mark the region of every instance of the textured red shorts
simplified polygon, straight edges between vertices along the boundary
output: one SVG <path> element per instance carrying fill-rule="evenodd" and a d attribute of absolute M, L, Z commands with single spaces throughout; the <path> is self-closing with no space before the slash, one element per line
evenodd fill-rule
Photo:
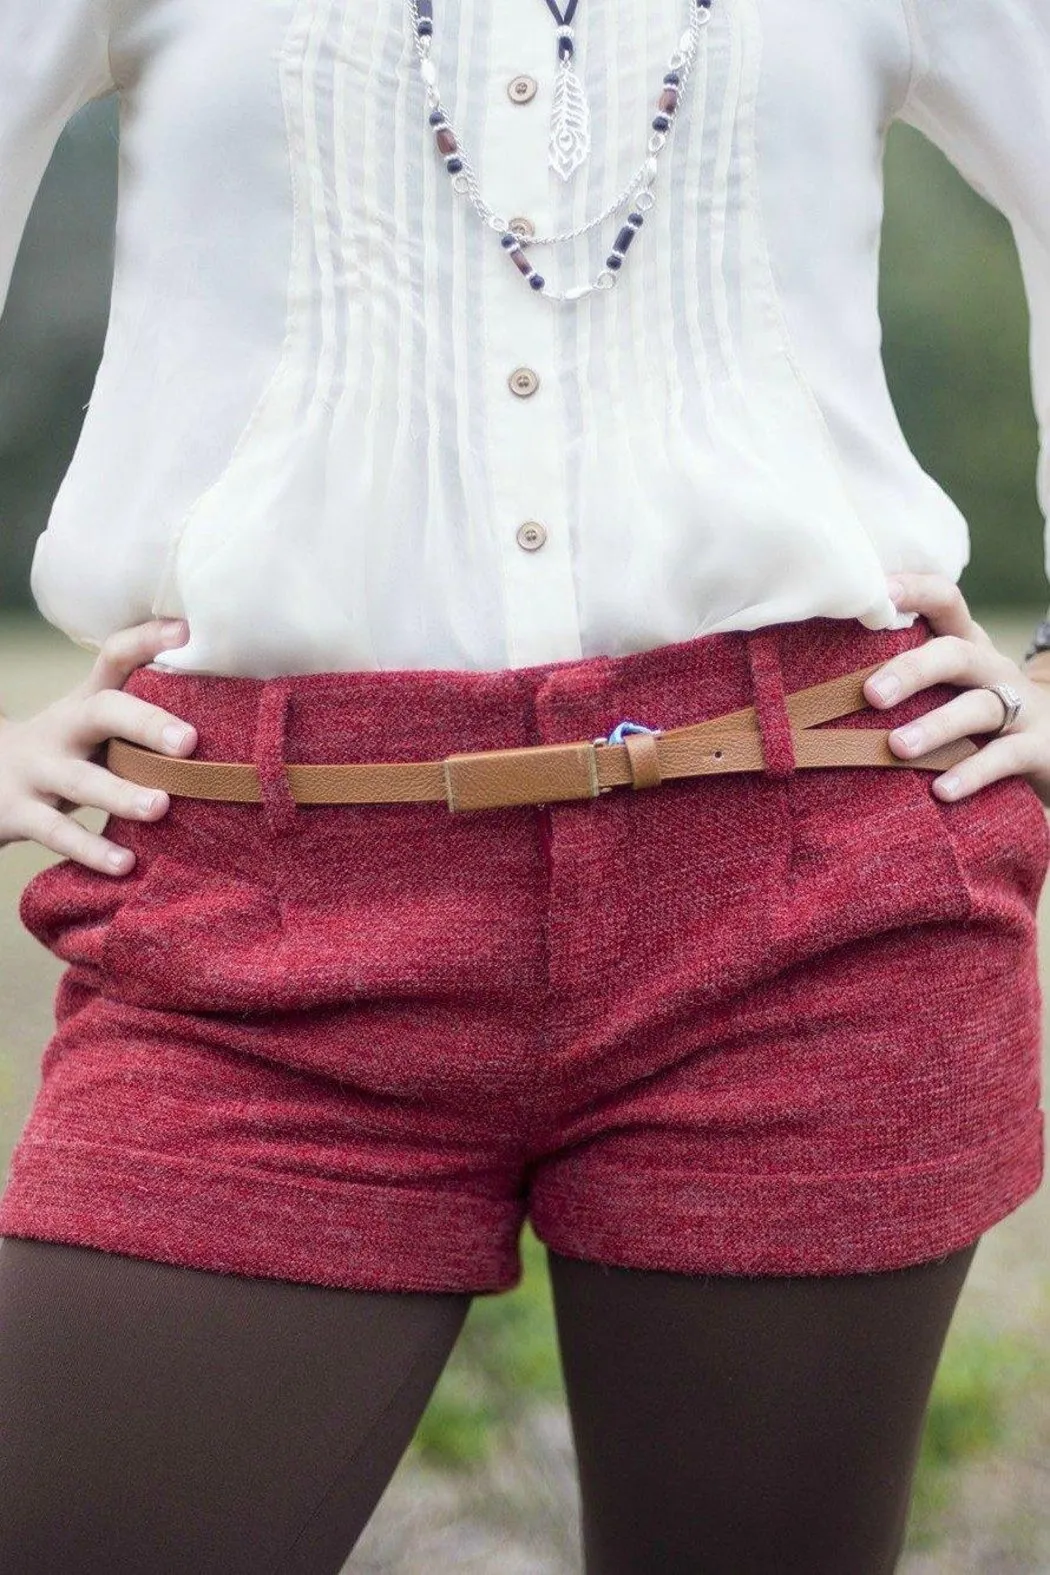
<path fill-rule="evenodd" d="M 388 670 L 257 680 L 136 670 L 126 688 L 197 725 L 197 758 L 255 759 L 267 784 L 264 806 L 174 799 L 161 822 L 109 821 L 108 834 L 137 852 L 133 873 L 115 879 L 62 860 L 28 882 L 19 911 L 28 930 L 65 962 L 39 1089 L 0 1201 L 0 1233 L 72 1242 L 205 1269 L 361 1288 L 502 1291 L 517 1284 L 522 1221 L 558 1252 L 614 1264 L 698 1274 L 824 1274 L 891 1269 L 966 1245 L 1032 1195 L 1042 1178 L 1041 1017 L 1034 910 L 1050 857 L 1046 815 L 1032 786 L 1014 776 L 949 806 L 929 792 L 934 773 L 877 767 L 792 770 L 781 695 L 924 642 L 930 627 L 873 632 L 852 621 L 819 620 L 689 640 L 639 653 L 496 671 Z M 296 807 L 283 789 L 280 761 L 401 760 L 604 735 L 622 718 L 670 728 L 755 702 L 764 726 L 768 771 L 617 789 L 592 801 L 451 813 L 443 803 Z M 829 725 L 885 727 L 924 713 L 956 692 L 942 685 L 883 714 L 870 709 Z"/>

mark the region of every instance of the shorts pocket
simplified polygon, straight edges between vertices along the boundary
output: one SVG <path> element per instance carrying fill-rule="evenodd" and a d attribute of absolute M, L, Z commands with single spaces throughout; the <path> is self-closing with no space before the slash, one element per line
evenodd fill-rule
<path fill-rule="evenodd" d="M 40 870 L 23 887 L 19 901 L 19 918 L 25 929 L 59 959 L 97 973 L 107 930 L 124 897 L 126 877 L 108 875 L 69 858 L 62 858 Z"/>
<path fill-rule="evenodd" d="M 233 872 L 156 851 L 124 899 L 105 928 L 99 960 L 104 993 L 127 1003 L 166 1010 L 202 1012 L 245 1012 L 268 1009 L 281 928 L 279 903 L 268 889 Z"/>
<path fill-rule="evenodd" d="M 812 914 L 814 924 L 841 942 L 915 925 L 966 920 L 972 913 L 971 888 L 940 805 L 929 789 L 935 773 L 906 767 L 815 768 L 798 772 L 789 783 L 792 818 L 792 881 L 796 901 Z"/>
<path fill-rule="evenodd" d="M 997 780 L 950 804 L 932 799 L 951 845 L 975 915 L 1008 917 L 1013 910 L 1024 924 L 1035 914 L 1050 863 L 1050 829 L 1045 808 L 1033 786 L 1022 776 L 1013 775 Z"/>
<path fill-rule="evenodd" d="M 994 912 L 1024 927 L 1030 926 L 1050 862 L 1050 829 L 1043 805 L 1028 780 L 1017 776 L 1001 779 L 956 802 L 941 801 L 931 790 L 938 772 L 904 765 L 895 767 L 815 768 L 796 772 L 790 783 L 793 824 L 793 873 L 802 890 L 827 911 L 833 909 L 847 936 L 897 926 L 976 918 Z M 959 691 L 954 685 L 929 685 L 885 713 L 870 707 L 823 725 L 828 728 L 888 729 L 916 720 L 952 699 Z M 988 739 L 974 734 L 970 741 L 980 749 Z"/>

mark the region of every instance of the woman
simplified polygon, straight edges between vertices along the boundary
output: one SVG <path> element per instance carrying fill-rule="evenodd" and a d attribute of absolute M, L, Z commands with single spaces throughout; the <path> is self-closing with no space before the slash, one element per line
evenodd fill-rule
<path fill-rule="evenodd" d="M 513 1288 L 524 1218 L 547 1246 L 579 1473 L 587 1572 L 870 1575 L 896 1566 L 928 1389 L 978 1239 L 1037 1189 L 1042 1171 L 1035 907 L 1050 855 L 1047 657 L 1022 670 L 993 645 L 956 590 L 968 548 L 965 520 L 906 450 L 881 373 L 876 295 L 882 137 L 895 118 L 923 129 L 1012 220 L 1030 296 L 1038 415 L 1050 389 L 1050 208 L 1045 193 L 1050 25 L 1036 0 L 996 9 L 972 0 L 741 0 L 364 6 L 356 1 L 7 0 L 0 23 L 0 277 L 62 125 L 87 100 L 120 93 L 121 171 L 112 321 L 82 436 L 33 562 L 32 589 L 45 616 L 97 656 L 88 680 L 38 714 L 0 727 L 0 835 L 60 854 L 22 893 L 22 921 L 65 962 L 40 1084 L 0 1201 L 0 1570 L 28 1574 L 338 1571 L 409 1440 L 474 1296 Z M 97 836 L 66 813 L 88 803 L 109 812 Z"/>

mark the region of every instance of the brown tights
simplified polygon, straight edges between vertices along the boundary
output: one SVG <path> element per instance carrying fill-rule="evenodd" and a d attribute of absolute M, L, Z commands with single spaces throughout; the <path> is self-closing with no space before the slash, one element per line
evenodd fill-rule
<path fill-rule="evenodd" d="M 66 1245 L 4 1237 L 0 1242 L 0 1575 L 338 1575 L 408 1443 L 463 1323 L 469 1295 L 359 1292 L 209 1273 Z M 888 1575 L 897 1566 L 929 1387 L 975 1245 L 943 1260 L 885 1274 L 748 1280 L 610 1268 L 549 1253 L 559 1343 L 579 1468 L 585 1575 Z"/>

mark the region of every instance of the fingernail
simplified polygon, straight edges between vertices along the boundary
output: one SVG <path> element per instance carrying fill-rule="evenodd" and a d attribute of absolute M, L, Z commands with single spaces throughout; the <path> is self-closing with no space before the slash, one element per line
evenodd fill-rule
<path fill-rule="evenodd" d="M 129 856 L 126 851 L 114 850 L 107 854 L 106 859 L 106 863 L 108 867 L 116 871 L 126 868 L 128 864 Z"/>
<path fill-rule="evenodd" d="M 956 775 L 952 774 L 937 779 L 935 784 L 943 795 L 949 797 L 955 797 L 961 787 L 960 778 Z"/>
<path fill-rule="evenodd" d="M 161 637 L 165 645 L 171 645 L 183 643 L 188 633 L 188 626 L 184 620 L 173 620 L 164 622 L 161 626 Z"/>
<path fill-rule="evenodd" d="M 885 701 L 891 701 L 899 695 L 902 687 L 901 682 L 897 677 L 891 674 L 886 674 L 870 681 L 870 687 L 877 697 Z"/>
<path fill-rule="evenodd" d="M 887 579 L 887 591 L 890 598 L 895 602 L 904 595 L 904 586 L 903 581 L 894 577 Z"/>
<path fill-rule="evenodd" d="M 137 795 L 135 800 L 136 806 L 141 813 L 149 813 L 152 809 L 157 801 L 156 795 L 152 793 L 146 792 Z"/>
<path fill-rule="evenodd" d="M 919 724 L 912 724 L 897 731 L 895 736 L 908 748 L 918 748 L 924 740 L 924 730 Z"/>
<path fill-rule="evenodd" d="M 174 750 L 180 748 L 188 736 L 188 729 L 173 724 L 167 726 L 163 729 L 162 736 L 165 746 Z"/>

